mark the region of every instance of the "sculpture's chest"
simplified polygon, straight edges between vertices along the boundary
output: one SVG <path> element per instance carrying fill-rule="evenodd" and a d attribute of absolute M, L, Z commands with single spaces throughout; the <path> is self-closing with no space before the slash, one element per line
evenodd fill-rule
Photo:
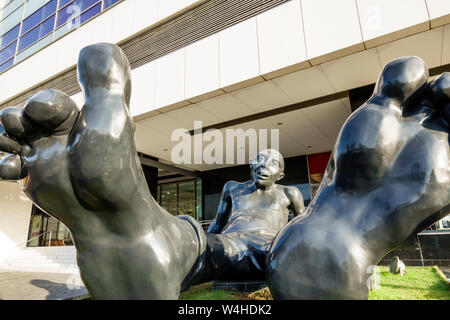
<path fill-rule="evenodd" d="M 280 211 L 287 209 L 289 202 L 284 192 L 277 190 L 266 192 L 260 190 L 252 192 L 237 192 L 234 194 L 232 194 L 232 205 L 234 210 L 249 210 L 260 209 Z"/>

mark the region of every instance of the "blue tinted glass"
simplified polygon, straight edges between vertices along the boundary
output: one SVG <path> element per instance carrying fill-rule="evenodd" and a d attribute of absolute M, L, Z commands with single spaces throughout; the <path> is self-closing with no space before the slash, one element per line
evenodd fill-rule
<path fill-rule="evenodd" d="M 13 63 L 14 59 L 12 57 L 11 59 L 1 65 L 0 66 L 0 72 L 3 72 L 4 71 L 13 65 Z"/>
<path fill-rule="evenodd" d="M 72 24 L 76 24 L 75 25 L 74 27 L 78 27 L 78 25 L 83 22 L 79 19 L 76 19 L 85 9 L 89 7 L 95 3 L 99 1 L 97 0 L 76 0 L 71 4 L 65 7 L 58 12 L 57 25 L 57 27 L 74 18 L 75 18 Z"/>
<path fill-rule="evenodd" d="M 0 63 L 2 63 L 14 56 L 16 48 L 17 42 L 16 40 L 15 42 L 14 42 L 0 51 Z"/>
<path fill-rule="evenodd" d="M 42 18 L 43 8 L 41 8 L 34 13 L 24 20 L 23 19 L 23 24 L 21 34 L 22 35 L 36 25 L 41 22 Z"/>
<path fill-rule="evenodd" d="M 43 15 L 42 20 L 43 20 L 48 17 L 54 13 L 55 13 L 57 5 L 57 0 L 52 0 L 44 6 Z"/>
<path fill-rule="evenodd" d="M 17 38 L 19 33 L 20 25 L 21 24 L 19 24 L 0 38 L 0 48 L 2 48 Z"/>
<path fill-rule="evenodd" d="M 99 3 L 87 11 L 82 14 L 81 17 L 81 23 L 82 23 L 89 19 L 95 15 L 101 12 L 101 3 Z"/>
<path fill-rule="evenodd" d="M 25 35 L 20 38 L 20 42 L 19 44 L 18 51 L 20 51 L 27 47 L 39 39 L 39 27 L 37 27 L 33 29 Z"/>
<path fill-rule="evenodd" d="M 60 8 L 62 8 L 64 6 L 68 3 L 72 1 L 73 0 L 60 0 L 59 7 Z"/>
<path fill-rule="evenodd" d="M 57 12 L 59 13 L 58 14 L 57 21 L 57 26 L 59 26 L 63 24 L 69 20 L 77 14 L 72 6 L 73 5 L 70 5 Z"/>
<path fill-rule="evenodd" d="M 105 9 L 114 4 L 120 1 L 121 0 L 104 0 L 104 9 Z"/>
<path fill-rule="evenodd" d="M 53 0 L 51 1 L 24 20 L 23 19 L 23 24 L 21 34 L 22 35 L 48 17 L 56 11 L 57 0 Z"/>
<path fill-rule="evenodd" d="M 54 23 L 55 19 L 55 15 L 54 15 L 48 19 L 40 25 L 39 38 L 41 38 L 49 33 L 53 31 Z"/>
<path fill-rule="evenodd" d="M 85 10 L 96 3 L 100 1 L 98 0 L 75 0 L 74 5 L 79 7 L 81 10 L 81 12 Z"/>
<path fill-rule="evenodd" d="M 25 35 L 21 37 L 19 45 L 18 51 L 21 51 L 39 39 L 51 32 L 52 32 L 54 24 L 55 15 L 54 15 L 38 26 L 33 29 Z"/>

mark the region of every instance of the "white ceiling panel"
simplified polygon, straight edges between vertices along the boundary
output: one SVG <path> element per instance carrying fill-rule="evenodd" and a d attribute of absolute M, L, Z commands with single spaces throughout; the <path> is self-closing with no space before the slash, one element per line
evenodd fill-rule
<path fill-rule="evenodd" d="M 170 160 L 170 151 L 171 147 L 170 136 L 166 134 L 150 128 L 138 123 L 136 125 L 135 140 L 136 146 L 138 151 L 155 157 L 162 158 L 166 160 Z M 167 149 L 167 151 L 164 150 Z"/>
<path fill-rule="evenodd" d="M 234 119 L 249 115 L 254 113 L 254 110 L 249 107 L 240 100 L 234 96 L 228 93 L 228 94 L 221 95 L 198 103 L 199 106 L 203 109 L 219 118 L 223 121 L 231 120 Z"/>
<path fill-rule="evenodd" d="M 343 102 L 341 100 L 337 100 L 307 108 L 302 109 L 303 113 L 323 132 L 324 132 L 331 141 L 335 142 L 338 134 L 343 124 L 346 120 L 350 114 L 344 106 Z"/>
<path fill-rule="evenodd" d="M 184 127 L 183 123 L 175 119 L 170 117 L 165 114 L 160 114 L 149 118 L 138 121 L 139 124 L 145 125 L 145 126 L 170 135 L 173 131 L 174 130 L 178 128 L 184 128 Z"/>
<path fill-rule="evenodd" d="M 333 87 L 320 67 L 321 66 L 316 66 L 287 75 L 272 80 L 276 85 L 292 99 L 294 103 L 307 100 L 334 93 L 336 91 Z"/>
<path fill-rule="evenodd" d="M 192 130 L 194 127 L 194 121 L 201 121 L 203 127 L 219 123 L 223 120 L 220 118 L 201 107 L 197 104 L 193 104 L 183 108 L 175 110 L 165 113 L 169 118 L 172 118 L 183 124 L 183 128 L 185 128 L 188 130 Z"/>
<path fill-rule="evenodd" d="M 411 55 L 418 56 L 424 60 L 429 68 L 438 67 L 441 63 L 441 59 L 443 40 L 443 27 L 437 28 L 392 42 L 381 46 L 377 47 L 378 54 L 382 65 L 383 66 L 393 59 L 404 56 L 409 56 Z"/>
<path fill-rule="evenodd" d="M 374 48 L 369 50 L 364 51 L 323 64 L 321 66 L 327 77 L 337 91 L 342 91 L 355 88 L 377 82 L 378 75 L 381 71 L 381 65 L 377 54 L 377 50 Z"/>
<path fill-rule="evenodd" d="M 449 64 L 450 62 L 450 24 L 445 26 L 444 27 L 444 34 L 442 54 L 442 64 Z"/>
<path fill-rule="evenodd" d="M 278 87 L 271 81 L 267 81 L 262 83 L 246 88 L 235 91 L 231 93 L 253 109 L 257 112 L 261 112 L 291 104 L 292 104 L 292 100 Z"/>
<path fill-rule="evenodd" d="M 282 114 L 267 118 L 268 121 L 275 124 L 280 123 L 279 128 L 285 133 L 294 141 L 300 145 L 309 153 L 316 153 L 316 149 L 317 150 L 331 150 L 333 143 L 333 141 L 326 136 L 318 127 L 309 120 L 301 110 L 291 112 Z M 317 151 L 318 153 L 323 151 Z"/>

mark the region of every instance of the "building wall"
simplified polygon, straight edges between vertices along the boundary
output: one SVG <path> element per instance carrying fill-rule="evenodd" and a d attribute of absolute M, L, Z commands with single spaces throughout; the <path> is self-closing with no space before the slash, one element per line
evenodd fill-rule
<path fill-rule="evenodd" d="M 11 249 L 18 245 L 25 247 L 25 243 L 27 239 L 31 213 L 31 202 L 23 193 L 19 184 L 12 182 L 0 182 L 0 260 Z"/>
<path fill-rule="evenodd" d="M 274 8 L 151 62 L 132 71 L 135 91 L 132 115 L 138 115 L 176 104 L 190 104 L 194 98 L 219 91 L 227 92 L 298 70 L 321 64 L 355 53 L 368 50 L 366 55 L 370 56 L 371 49 L 391 41 L 433 29 L 436 38 L 448 37 L 449 27 L 442 25 L 450 23 L 450 6 L 446 0 L 399 0 L 395 1 L 363 0 L 292 0 Z M 32 56 L 0 76 L 0 101 L 4 101 L 72 67 L 76 62 L 79 50 L 86 45 L 98 42 L 118 43 L 166 19 L 171 15 L 190 6 L 202 3 L 202 1 L 184 0 L 126 0 Z M 442 58 L 437 61 L 423 57 L 431 68 L 450 59 L 450 50 L 444 49 Z M 31 73 L 26 70 L 40 70 Z"/>

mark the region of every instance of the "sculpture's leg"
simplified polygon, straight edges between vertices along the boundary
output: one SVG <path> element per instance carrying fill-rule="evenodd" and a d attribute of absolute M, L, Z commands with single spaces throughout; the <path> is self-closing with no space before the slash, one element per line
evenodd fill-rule
<path fill-rule="evenodd" d="M 236 234 L 216 234 L 206 233 L 207 242 L 206 249 L 200 257 L 199 263 L 194 271 L 183 283 L 183 291 L 194 285 L 209 282 L 215 280 L 228 281 L 251 280 L 265 280 L 265 264 L 266 252 L 255 248 L 251 247 Z M 241 236 L 246 235 L 243 232 Z"/>
<path fill-rule="evenodd" d="M 100 226 L 84 225 L 84 230 L 73 230 L 78 250 L 78 260 L 82 276 L 88 288 L 96 297 L 144 299 L 175 299 L 179 294 L 181 283 L 195 264 L 202 249 L 198 223 L 185 219 L 179 219 L 165 212 L 152 197 L 149 191 L 137 153 L 134 141 L 134 124 L 129 112 L 130 82 L 130 68 L 127 58 L 117 46 L 106 44 L 99 44 L 84 48 L 81 52 L 78 65 L 79 78 L 85 94 L 85 104 L 74 127 L 69 140 L 69 169 L 74 190 L 83 207 L 95 214 L 100 222 Z"/>
<path fill-rule="evenodd" d="M 96 299 L 177 299 L 182 281 L 194 267 L 205 246 L 204 235 L 199 224 L 194 219 L 174 217 L 161 208 L 151 196 L 138 158 L 134 141 L 134 124 L 128 109 L 129 105 L 131 84 L 129 63 L 119 47 L 111 44 L 97 44 L 85 48 L 81 51 L 78 66 L 78 74 L 85 96 L 85 104 L 80 113 L 73 101 L 65 94 L 56 90 L 45 90 L 31 97 L 24 108 L 8 108 L 0 111 L 0 119 L 4 127 L 0 126 L 0 150 L 14 153 L 0 162 L 0 179 L 17 179 L 27 177 L 24 183 L 24 191 L 35 204 L 64 223 L 70 229 L 77 251 L 77 260 L 82 278 L 92 297 Z"/>
<path fill-rule="evenodd" d="M 449 213 L 450 193 L 450 177 L 449 124 L 446 120 L 450 103 L 450 74 L 444 74 L 435 81 L 427 84 L 428 70 L 421 59 L 414 57 L 405 57 L 391 62 L 383 70 L 372 97 L 347 120 L 340 133 L 324 178 L 317 194 L 307 209 L 305 219 L 294 219 L 280 231 L 273 243 L 266 262 L 268 284 L 274 297 L 280 299 L 366 299 L 368 294 L 367 280 L 371 269 L 387 252 Z"/>

